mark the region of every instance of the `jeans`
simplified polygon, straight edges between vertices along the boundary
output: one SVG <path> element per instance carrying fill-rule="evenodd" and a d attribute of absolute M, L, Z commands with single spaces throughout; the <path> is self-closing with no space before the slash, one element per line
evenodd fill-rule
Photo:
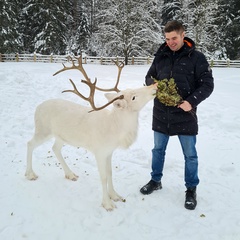
<path fill-rule="evenodd" d="M 199 183 L 198 172 L 198 158 L 196 149 L 195 144 L 196 146 L 196 136 L 194 135 L 178 135 L 179 141 L 180 141 L 184 157 L 185 163 L 185 175 L 184 173 L 185 186 L 188 188 L 196 187 Z M 152 151 L 152 170 L 151 174 L 152 180 L 156 182 L 160 182 L 162 178 L 163 174 L 163 170 L 166 150 L 169 138 L 169 136 L 161 133 L 159 132 L 154 131 L 154 147 Z"/>

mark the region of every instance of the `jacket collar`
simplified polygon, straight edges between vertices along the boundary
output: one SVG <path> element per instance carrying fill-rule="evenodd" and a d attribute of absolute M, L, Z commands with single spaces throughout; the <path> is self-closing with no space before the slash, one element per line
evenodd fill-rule
<path fill-rule="evenodd" d="M 184 44 L 181 50 L 182 53 L 184 54 L 188 54 L 194 50 L 195 48 L 195 44 L 193 40 L 187 37 L 185 37 L 184 40 Z M 160 47 L 156 53 L 156 54 L 153 55 L 158 56 L 165 54 L 172 54 L 172 52 L 168 46 L 166 42 L 164 42 Z"/>

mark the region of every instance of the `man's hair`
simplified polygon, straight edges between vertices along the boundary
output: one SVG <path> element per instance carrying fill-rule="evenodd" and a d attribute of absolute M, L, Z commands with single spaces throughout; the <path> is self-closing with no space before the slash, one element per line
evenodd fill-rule
<path fill-rule="evenodd" d="M 180 22 L 176 20 L 174 20 L 167 22 L 167 23 L 164 28 L 164 33 L 168 33 L 173 31 L 180 32 L 181 32 L 181 33 L 185 31 L 185 29 L 181 22 Z"/>

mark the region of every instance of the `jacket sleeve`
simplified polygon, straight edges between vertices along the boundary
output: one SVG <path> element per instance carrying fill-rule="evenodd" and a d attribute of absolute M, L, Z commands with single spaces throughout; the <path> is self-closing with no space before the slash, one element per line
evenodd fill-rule
<path fill-rule="evenodd" d="M 155 62 L 155 58 L 150 68 L 149 69 L 145 78 L 145 82 L 147 86 L 151 85 L 154 83 L 154 79 L 153 81 L 152 77 L 155 78 L 156 78 L 156 73 L 157 75 L 156 71 Z"/>
<path fill-rule="evenodd" d="M 191 107 L 195 107 L 208 97 L 210 96 L 214 88 L 214 82 L 212 74 L 212 71 L 205 57 L 202 53 L 199 52 L 199 56 L 195 66 L 195 71 L 196 87 L 194 92 L 186 98 L 186 102 L 187 101 L 193 106 Z"/>

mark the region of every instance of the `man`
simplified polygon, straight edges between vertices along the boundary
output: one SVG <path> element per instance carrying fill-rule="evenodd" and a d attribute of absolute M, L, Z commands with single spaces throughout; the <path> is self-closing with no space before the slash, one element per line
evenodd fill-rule
<path fill-rule="evenodd" d="M 189 38 L 185 37 L 185 31 L 183 25 L 179 22 L 174 20 L 167 23 L 164 29 L 166 42 L 159 47 L 152 64 L 146 76 L 146 85 L 154 84 L 154 79 L 160 80 L 174 78 L 179 93 L 184 101 L 175 107 L 163 105 L 156 97 L 154 101 L 152 128 L 154 132 L 154 147 L 152 151 L 152 165 L 151 180 L 139 190 L 143 194 L 150 194 L 154 191 L 162 188 L 161 180 L 163 175 L 163 170 L 165 158 L 165 153 L 170 135 L 177 135 L 181 145 L 185 162 L 185 173 L 184 177 L 186 189 L 185 204 L 185 208 L 192 210 L 197 206 L 196 192 L 196 188 L 199 183 L 198 172 L 198 158 L 196 148 L 196 136 L 198 133 L 198 125 L 196 113 L 197 106 L 212 93 L 214 86 L 212 73 L 208 63 L 204 55 L 195 49 L 195 43 Z"/>

